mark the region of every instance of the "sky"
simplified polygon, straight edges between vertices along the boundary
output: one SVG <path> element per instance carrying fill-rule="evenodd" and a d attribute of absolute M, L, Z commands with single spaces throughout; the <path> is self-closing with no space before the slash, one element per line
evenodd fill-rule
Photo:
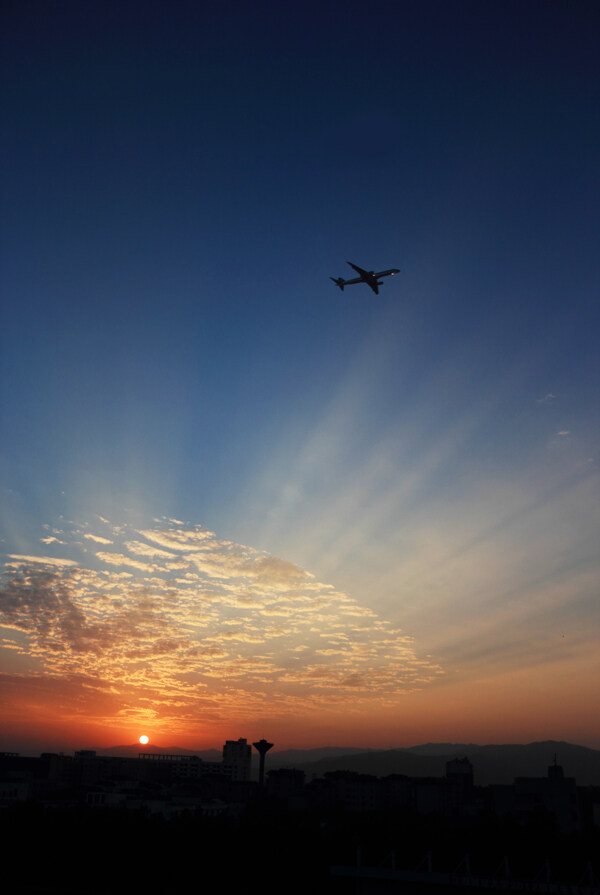
<path fill-rule="evenodd" d="M 600 748 L 599 480 L 600 114 L 600 15 L 595 3 L 427 0 L 355 2 L 81 2 L 10 0 L 3 5 L 0 176 L 2 181 L 0 375 L 0 748 L 21 751 L 118 746 L 146 734 L 155 745 L 203 749 L 240 736 L 291 746 L 407 746 L 426 741 L 494 743 L 557 739 Z M 339 291 L 329 278 L 352 275 L 347 260 L 369 269 L 401 268 L 375 295 L 363 284 Z"/>

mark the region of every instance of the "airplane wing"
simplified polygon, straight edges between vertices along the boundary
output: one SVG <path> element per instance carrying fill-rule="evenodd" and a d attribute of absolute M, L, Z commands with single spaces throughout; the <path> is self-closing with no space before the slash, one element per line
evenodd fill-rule
<path fill-rule="evenodd" d="M 361 280 L 359 281 L 363 281 L 362 278 L 363 277 L 369 276 L 369 272 L 366 271 L 362 269 L 358 266 L 348 261 L 347 263 L 358 273 L 361 275 Z"/>
<path fill-rule="evenodd" d="M 374 274 L 375 278 L 396 274 L 400 272 L 398 269 L 390 269 Z"/>

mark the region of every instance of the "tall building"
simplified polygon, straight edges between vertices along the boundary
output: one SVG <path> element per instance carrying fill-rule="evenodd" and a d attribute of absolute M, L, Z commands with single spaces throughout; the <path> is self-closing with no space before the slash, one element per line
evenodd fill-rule
<path fill-rule="evenodd" d="M 251 766 L 251 747 L 245 738 L 239 738 L 237 741 L 227 740 L 223 747 L 223 764 L 227 769 L 233 782 L 250 780 Z"/>

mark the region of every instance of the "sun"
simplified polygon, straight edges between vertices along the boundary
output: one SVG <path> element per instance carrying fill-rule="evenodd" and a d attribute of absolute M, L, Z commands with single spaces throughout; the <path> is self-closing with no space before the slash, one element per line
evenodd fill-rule
<path fill-rule="evenodd" d="M 141 735 L 139 738 L 139 743 L 144 745 L 148 744 L 150 738 L 146 735 Z"/>

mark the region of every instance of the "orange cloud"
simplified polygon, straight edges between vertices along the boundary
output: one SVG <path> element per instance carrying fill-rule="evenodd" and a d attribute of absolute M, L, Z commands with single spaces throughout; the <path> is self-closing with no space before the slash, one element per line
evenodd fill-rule
<path fill-rule="evenodd" d="M 41 663 L 43 676 L 57 682 L 80 681 L 82 696 L 70 711 L 85 717 L 91 713 L 111 724 L 124 715 L 142 720 L 160 719 L 162 730 L 176 732 L 186 720 L 197 719 L 209 708 L 215 717 L 249 718 L 255 713 L 292 718 L 301 709 L 312 712 L 337 711 L 360 704 L 371 711 L 427 684 L 441 672 L 434 662 L 418 658 L 412 640 L 377 618 L 373 612 L 289 562 L 242 545 L 218 540 L 212 533 L 196 528 L 165 527 L 132 532 L 116 525 L 111 532 L 115 552 L 97 551 L 91 562 L 79 541 L 66 535 L 61 557 L 10 556 L 0 594 L 0 610 L 7 649 Z M 177 549 L 178 561 L 163 566 L 141 561 L 137 557 L 168 557 Z M 197 572 L 177 578 L 176 567 L 193 565 Z M 38 674 L 28 676 L 29 685 L 35 689 Z"/>

